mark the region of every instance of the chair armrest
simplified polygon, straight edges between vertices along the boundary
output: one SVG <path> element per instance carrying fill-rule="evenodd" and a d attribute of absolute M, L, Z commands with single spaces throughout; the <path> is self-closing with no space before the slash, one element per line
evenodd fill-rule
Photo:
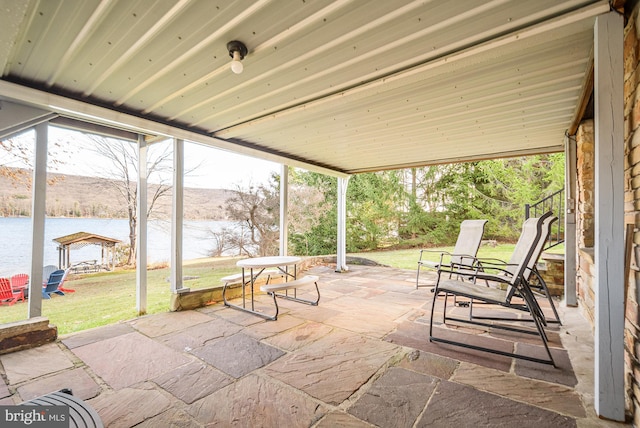
<path fill-rule="evenodd" d="M 444 272 L 451 274 L 462 275 L 467 277 L 475 283 L 478 279 L 486 281 L 490 281 L 502 283 L 511 284 L 513 277 L 512 273 L 505 269 L 506 266 L 516 266 L 507 264 L 501 265 L 487 265 L 480 262 L 480 260 L 474 257 L 472 264 L 454 263 L 447 265 L 442 265 L 438 270 L 439 273 Z"/>
<path fill-rule="evenodd" d="M 510 264 L 501 260 L 497 259 L 485 258 L 477 259 L 477 263 L 482 266 L 484 271 L 488 271 L 501 272 L 511 276 L 513 274 L 506 268 L 511 267 L 517 268 L 518 264 Z"/>
<path fill-rule="evenodd" d="M 459 270 L 463 270 L 467 271 L 470 270 L 474 271 L 482 268 L 482 265 L 477 261 L 479 260 L 477 257 L 465 254 L 446 253 L 453 257 L 458 257 L 460 260 L 460 262 L 441 263 L 438 269 L 447 272 L 452 272 L 454 273 Z"/>
<path fill-rule="evenodd" d="M 502 264 L 504 265 L 509 264 L 504 260 L 496 258 L 491 258 L 481 257 L 483 258 L 478 258 L 478 262 L 479 261 L 483 263 L 496 264 Z"/>
<path fill-rule="evenodd" d="M 440 260 L 442 260 L 443 256 L 446 255 L 450 255 L 450 253 L 444 250 L 438 249 L 421 249 L 419 258 L 418 262 L 422 262 L 424 253 L 436 253 L 440 255 Z"/>
<path fill-rule="evenodd" d="M 440 249 L 422 249 L 420 250 L 421 256 L 423 252 L 441 253 L 450 254 L 448 251 Z"/>
<path fill-rule="evenodd" d="M 481 271 L 476 273 L 473 277 L 475 280 L 479 279 L 487 281 L 492 281 L 502 283 L 511 283 L 512 278 L 502 275 L 494 273 Z"/>
<path fill-rule="evenodd" d="M 440 250 L 436 249 L 433 250 L 429 249 L 420 249 L 420 256 L 418 262 L 418 270 L 422 266 L 427 268 L 434 269 L 438 269 L 443 264 L 443 260 L 445 256 L 451 256 L 451 253 L 444 250 Z M 427 259 L 422 260 L 425 253 L 435 253 L 439 254 L 439 260 L 435 261 Z"/>

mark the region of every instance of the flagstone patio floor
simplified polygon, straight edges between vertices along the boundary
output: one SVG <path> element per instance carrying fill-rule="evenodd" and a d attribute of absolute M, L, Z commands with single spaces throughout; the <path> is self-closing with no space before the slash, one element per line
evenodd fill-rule
<path fill-rule="evenodd" d="M 66 387 L 96 410 L 107 427 L 196 427 L 213 426 L 262 427 L 532 427 L 611 427 L 627 425 L 598 419 L 593 411 L 593 337 L 589 324 L 581 317 L 579 308 L 560 307 L 563 326 L 548 328 L 557 368 L 550 366 L 428 341 L 428 320 L 433 294 L 428 287 L 415 288 L 415 271 L 384 267 L 352 266 L 348 272 L 336 273 L 331 266 L 317 266 L 306 272 L 320 276 L 321 303 L 317 307 L 281 300 L 281 314 L 275 322 L 216 304 L 196 310 L 151 315 L 63 337 L 48 345 L 1 356 L 0 404 L 15 404 Z M 437 325 L 438 334 L 535 355 L 541 349 L 535 337 L 491 330 L 485 331 L 448 325 Z M 259 310 L 272 311 L 270 298 L 260 295 L 257 302 Z M 462 314 L 469 309 L 449 305 L 449 309 Z"/>

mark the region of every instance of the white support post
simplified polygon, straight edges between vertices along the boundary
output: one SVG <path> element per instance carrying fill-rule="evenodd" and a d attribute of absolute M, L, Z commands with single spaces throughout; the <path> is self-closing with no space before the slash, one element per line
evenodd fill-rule
<path fill-rule="evenodd" d="M 575 212 L 576 194 L 577 174 L 576 141 L 574 136 L 567 136 L 565 139 L 565 221 L 564 230 L 565 252 L 564 275 L 564 298 L 566 306 L 573 307 L 577 307 L 576 273 L 577 275 L 577 253 L 576 216 Z"/>
<path fill-rule="evenodd" d="M 29 289 L 29 295 L 28 318 L 38 317 L 42 315 L 42 292 L 44 257 L 44 234 L 45 230 L 47 167 L 48 139 L 48 123 L 41 123 L 35 126 L 36 139 L 32 189 L 32 236 L 31 269 Z"/>
<path fill-rule="evenodd" d="M 288 192 L 289 188 L 288 173 L 288 165 L 283 164 L 281 169 L 280 184 L 280 224 L 279 247 L 279 252 L 280 256 L 288 256 Z"/>
<path fill-rule="evenodd" d="M 144 135 L 138 135 L 138 172 L 137 195 L 137 210 L 138 216 L 136 236 L 137 259 L 136 264 L 136 309 L 139 315 L 146 314 L 147 307 L 147 219 L 147 144 Z"/>
<path fill-rule="evenodd" d="M 338 188 L 337 211 L 337 247 L 336 268 L 336 272 L 348 271 L 348 267 L 346 263 L 346 197 L 348 182 L 350 177 L 342 178 L 339 177 L 337 181 Z"/>
<path fill-rule="evenodd" d="M 173 162 L 174 166 L 173 171 L 173 190 L 171 234 L 171 272 L 170 281 L 172 294 L 189 290 L 183 288 L 183 275 L 182 271 L 183 265 L 183 221 L 184 215 L 183 211 L 184 177 L 184 141 L 180 139 L 174 139 L 173 144 Z"/>
<path fill-rule="evenodd" d="M 617 13 L 612 12 L 596 17 L 594 36 L 594 54 L 595 76 L 594 82 L 595 104 L 595 295 L 595 371 L 594 375 L 595 389 L 595 410 L 599 417 L 620 421 L 625 420 L 624 367 L 624 238 L 624 126 L 623 101 L 623 17 Z"/>

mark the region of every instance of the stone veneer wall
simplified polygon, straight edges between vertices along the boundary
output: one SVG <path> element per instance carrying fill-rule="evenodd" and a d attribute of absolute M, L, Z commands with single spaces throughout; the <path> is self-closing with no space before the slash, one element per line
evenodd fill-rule
<path fill-rule="evenodd" d="M 577 246 L 580 248 L 592 248 L 594 244 L 594 133 L 594 121 L 590 119 L 581 123 L 576 136 L 577 148 L 577 173 L 578 177 L 577 196 L 576 202 L 578 215 L 576 219 L 577 239 Z"/>
<path fill-rule="evenodd" d="M 577 257 L 577 276 L 576 281 L 578 296 L 581 302 L 580 307 L 584 315 L 591 324 L 592 328 L 594 327 L 595 296 L 593 274 L 594 215 L 594 120 L 587 120 L 582 122 L 576 134 L 577 171 L 576 202 L 576 235 L 578 252 Z"/>
<path fill-rule="evenodd" d="M 624 84 L 625 140 L 625 223 L 634 223 L 636 230 L 640 224 L 640 117 L 639 54 L 638 31 L 640 27 L 638 20 L 639 2 L 628 2 L 635 5 L 627 21 L 624 34 Z M 633 421 L 635 426 L 640 426 L 640 320 L 638 314 L 638 294 L 639 290 L 640 272 L 634 268 L 629 274 L 628 288 L 626 297 L 625 320 L 625 385 L 627 389 L 627 411 L 633 414 Z M 633 242 L 640 243 L 640 233 L 634 231 Z M 634 260 L 632 266 L 636 265 Z"/>

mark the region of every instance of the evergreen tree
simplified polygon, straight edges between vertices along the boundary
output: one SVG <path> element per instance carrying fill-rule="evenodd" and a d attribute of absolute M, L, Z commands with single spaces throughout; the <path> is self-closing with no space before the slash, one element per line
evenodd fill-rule
<path fill-rule="evenodd" d="M 524 215 L 524 204 L 536 202 L 564 186 L 564 154 L 553 154 L 433 166 L 401 171 L 388 171 L 354 175 L 350 180 L 347 193 L 347 252 L 376 249 L 382 246 L 402 244 L 417 246 L 452 245 L 457 237 L 460 222 L 466 219 L 489 219 L 484 235 L 489 239 L 512 241 L 518 238 Z M 290 222 L 290 244 L 294 253 L 304 255 L 331 254 L 336 252 L 337 218 L 337 182 L 335 178 L 316 173 L 292 170 L 291 183 L 323 194 L 316 206 L 306 211 L 317 216 L 310 227 L 301 228 L 298 220 Z"/>

